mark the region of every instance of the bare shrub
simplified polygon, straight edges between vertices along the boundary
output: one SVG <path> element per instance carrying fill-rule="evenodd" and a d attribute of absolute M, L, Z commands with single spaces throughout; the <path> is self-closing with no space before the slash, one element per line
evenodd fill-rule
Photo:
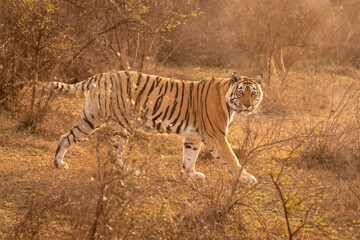
<path fill-rule="evenodd" d="M 99 72 L 123 69 L 146 70 L 150 68 L 155 69 L 157 56 L 169 33 L 179 25 L 184 24 L 189 17 L 196 16 L 196 10 L 192 11 L 188 2 L 183 0 L 150 2 L 142 0 L 134 1 L 79 1 L 75 3 L 67 1 L 33 1 L 15 0 L 0 6 L 1 10 L 0 25 L 5 28 L 0 34 L 0 106 L 5 106 L 5 102 L 12 100 L 17 104 L 23 94 L 29 93 L 31 97 L 26 105 L 17 110 L 23 114 L 21 125 L 34 131 L 46 114 L 48 105 L 52 100 L 52 95 L 45 95 L 39 83 L 49 81 L 56 77 L 74 82 Z"/>
<path fill-rule="evenodd" d="M 38 113 L 43 114 L 48 104 L 51 100 L 51 96 L 44 97 L 43 92 L 38 94 L 38 83 L 40 79 L 46 79 L 51 73 L 57 61 L 57 57 L 59 53 L 59 44 L 58 37 L 63 28 L 62 19 L 54 4 L 50 1 L 31 1 L 33 2 L 18 0 L 20 1 L 12 1 L 7 4 L 1 4 L 1 10 L 4 13 L 0 19 L 1 24 L 5 27 L 1 37 L 3 51 L 2 52 L 1 64 L 0 97 L 1 102 L 9 98 L 15 98 L 21 89 L 25 86 L 27 90 L 31 89 L 31 98 L 25 110 L 26 120 L 28 127 L 33 128 L 39 119 Z"/>
<path fill-rule="evenodd" d="M 360 171 L 360 163 L 358 160 L 359 147 L 358 143 L 359 141 L 358 114 L 358 103 L 359 101 L 358 88 L 352 85 L 347 90 L 331 112 L 326 118 L 318 118 L 312 117 L 308 122 L 304 124 L 305 131 L 309 132 L 309 136 L 304 142 L 300 155 L 299 164 L 305 167 L 310 168 L 328 169 L 336 172 L 343 178 L 355 178 L 359 177 Z"/>
<path fill-rule="evenodd" d="M 294 63 L 307 51 L 311 48 L 311 35 L 317 26 L 319 14 L 313 7 L 303 1 L 289 1 L 285 0 L 273 1 L 255 1 L 240 0 L 220 2 L 212 1 L 204 3 L 198 2 L 197 5 L 204 13 L 196 19 L 192 19 L 189 24 L 174 31 L 174 39 L 184 36 L 181 42 L 171 42 L 179 49 L 174 51 L 170 59 L 183 61 L 184 57 L 191 59 L 197 64 L 206 64 L 211 66 L 228 65 L 241 69 L 257 68 L 257 71 L 267 69 L 269 84 L 271 75 L 277 70 L 287 72 Z M 173 45 L 170 49 L 175 49 Z"/>
<path fill-rule="evenodd" d="M 320 59 L 330 62 L 333 65 L 349 65 L 358 69 L 360 66 L 360 50 L 359 46 L 360 32 L 358 25 L 360 18 L 358 13 L 360 9 L 360 5 L 358 1 L 354 0 L 337 0 L 332 2 L 331 7 L 326 9 L 324 21 L 321 22 L 321 29 L 317 34 L 317 40 L 322 50 L 315 52 L 315 56 Z"/>

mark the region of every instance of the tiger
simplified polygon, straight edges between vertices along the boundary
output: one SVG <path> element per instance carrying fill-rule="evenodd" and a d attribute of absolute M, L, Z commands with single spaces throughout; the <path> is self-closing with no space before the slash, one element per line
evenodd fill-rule
<path fill-rule="evenodd" d="M 194 179 L 205 179 L 205 174 L 195 170 L 195 165 L 201 146 L 205 145 L 216 159 L 220 160 L 230 173 L 244 183 L 253 184 L 257 182 L 256 178 L 245 170 L 240 164 L 227 139 L 228 129 L 235 113 L 251 113 L 258 107 L 263 97 L 261 85 L 263 77 L 260 73 L 253 78 L 240 75 L 236 72 L 232 73 L 230 78 L 219 78 L 211 77 L 197 81 L 180 80 L 142 73 L 135 71 L 117 71 L 98 74 L 76 84 L 68 84 L 60 82 L 51 82 L 50 86 L 55 90 L 67 92 L 73 92 L 82 91 L 86 93 L 84 106 L 75 124 L 67 134 L 61 136 L 54 158 L 55 168 L 68 169 L 68 164 L 62 160 L 70 146 L 84 139 L 100 127 L 112 122 L 117 136 L 119 145 L 126 146 L 131 132 L 135 129 L 142 129 L 146 131 L 162 133 L 175 133 L 183 137 L 183 151 L 182 164 L 185 176 Z"/>

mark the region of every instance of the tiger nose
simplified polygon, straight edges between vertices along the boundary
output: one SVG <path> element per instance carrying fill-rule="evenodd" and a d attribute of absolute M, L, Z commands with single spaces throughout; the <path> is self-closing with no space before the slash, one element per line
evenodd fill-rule
<path fill-rule="evenodd" d="M 244 106 L 247 108 L 250 108 L 251 106 L 251 102 L 248 100 L 244 102 Z"/>

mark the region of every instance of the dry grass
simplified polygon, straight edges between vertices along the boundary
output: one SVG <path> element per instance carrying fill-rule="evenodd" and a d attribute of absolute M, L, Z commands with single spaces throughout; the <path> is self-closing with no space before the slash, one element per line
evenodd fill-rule
<path fill-rule="evenodd" d="M 232 180 L 226 170 L 203 149 L 196 167 L 208 177 L 202 181 L 192 181 L 183 177 L 181 170 L 181 159 L 182 149 L 181 138 L 175 135 L 148 135 L 138 131 L 132 136 L 125 155 L 126 168 L 113 165 L 106 129 L 102 129 L 87 140 L 72 147 L 65 157 L 71 169 L 64 171 L 53 168 L 52 160 L 60 135 L 66 132 L 74 121 L 82 105 L 82 98 L 64 95 L 56 99 L 47 118 L 33 135 L 19 128 L 18 114 L 0 113 L 0 239 L 196 239 L 284 239 L 292 237 L 304 239 L 356 239 L 360 237 L 360 170 L 359 155 L 360 145 L 358 93 L 356 82 L 360 76 L 345 77 L 329 71 L 325 71 L 315 76 L 305 73 L 292 73 L 288 79 L 287 86 L 280 91 L 268 92 L 262 108 L 257 114 L 237 117 L 231 127 L 229 137 L 236 153 L 249 172 L 253 173 L 260 182 L 254 186 L 242 185 Z M 203 74 L 195 75 L 200 69 L 179 69 L 166 75 L 192 75 L 199 80 Z M 213 70 L 214 74 L 226 76 L 227 70 Z"/>

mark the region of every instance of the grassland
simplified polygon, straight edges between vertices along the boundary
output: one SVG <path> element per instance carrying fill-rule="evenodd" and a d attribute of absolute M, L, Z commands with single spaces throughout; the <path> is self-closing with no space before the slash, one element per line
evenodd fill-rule
<path fill-rule="evenodd" d="M 149 135 L 138 131 L 132 135 L 124 156 L 125 168 L 112 163 L 112 153 L 108 141 L 108 130 L 104 128 L 71 148 L 66 156 L 70 170 L 58 170 L 51 165 L 59 137 L 69 130 L 82 106 L 83 96 L 60 95 L 54 101 L 50 112 L 34 134 L 21 128 L 22 120 L 21 105 L 0 113 L 0 239 L 291 239 L 360 239 L 360 137 L 359 72 L 352 69 L 323 69 L 317 72 L 292 71 L 281 85 L 267 86 L 266 97 L 257 114 L 237 116 L 230 129 L 229 139 L 240 161 L 258 180 L 258 184 L 251 186 L 241 184 L 233 180 L 226 170 L 203 148 L 196 167 L 207 175 L 205 180 L 195 181 L 184 178 L 181 167 L 182 139 L 175 135 Z M 206 76 L 226 76 L 229 70 L 181 68 L 176 70 L 162 69 L 162 75 L 196 79 Z"/>

